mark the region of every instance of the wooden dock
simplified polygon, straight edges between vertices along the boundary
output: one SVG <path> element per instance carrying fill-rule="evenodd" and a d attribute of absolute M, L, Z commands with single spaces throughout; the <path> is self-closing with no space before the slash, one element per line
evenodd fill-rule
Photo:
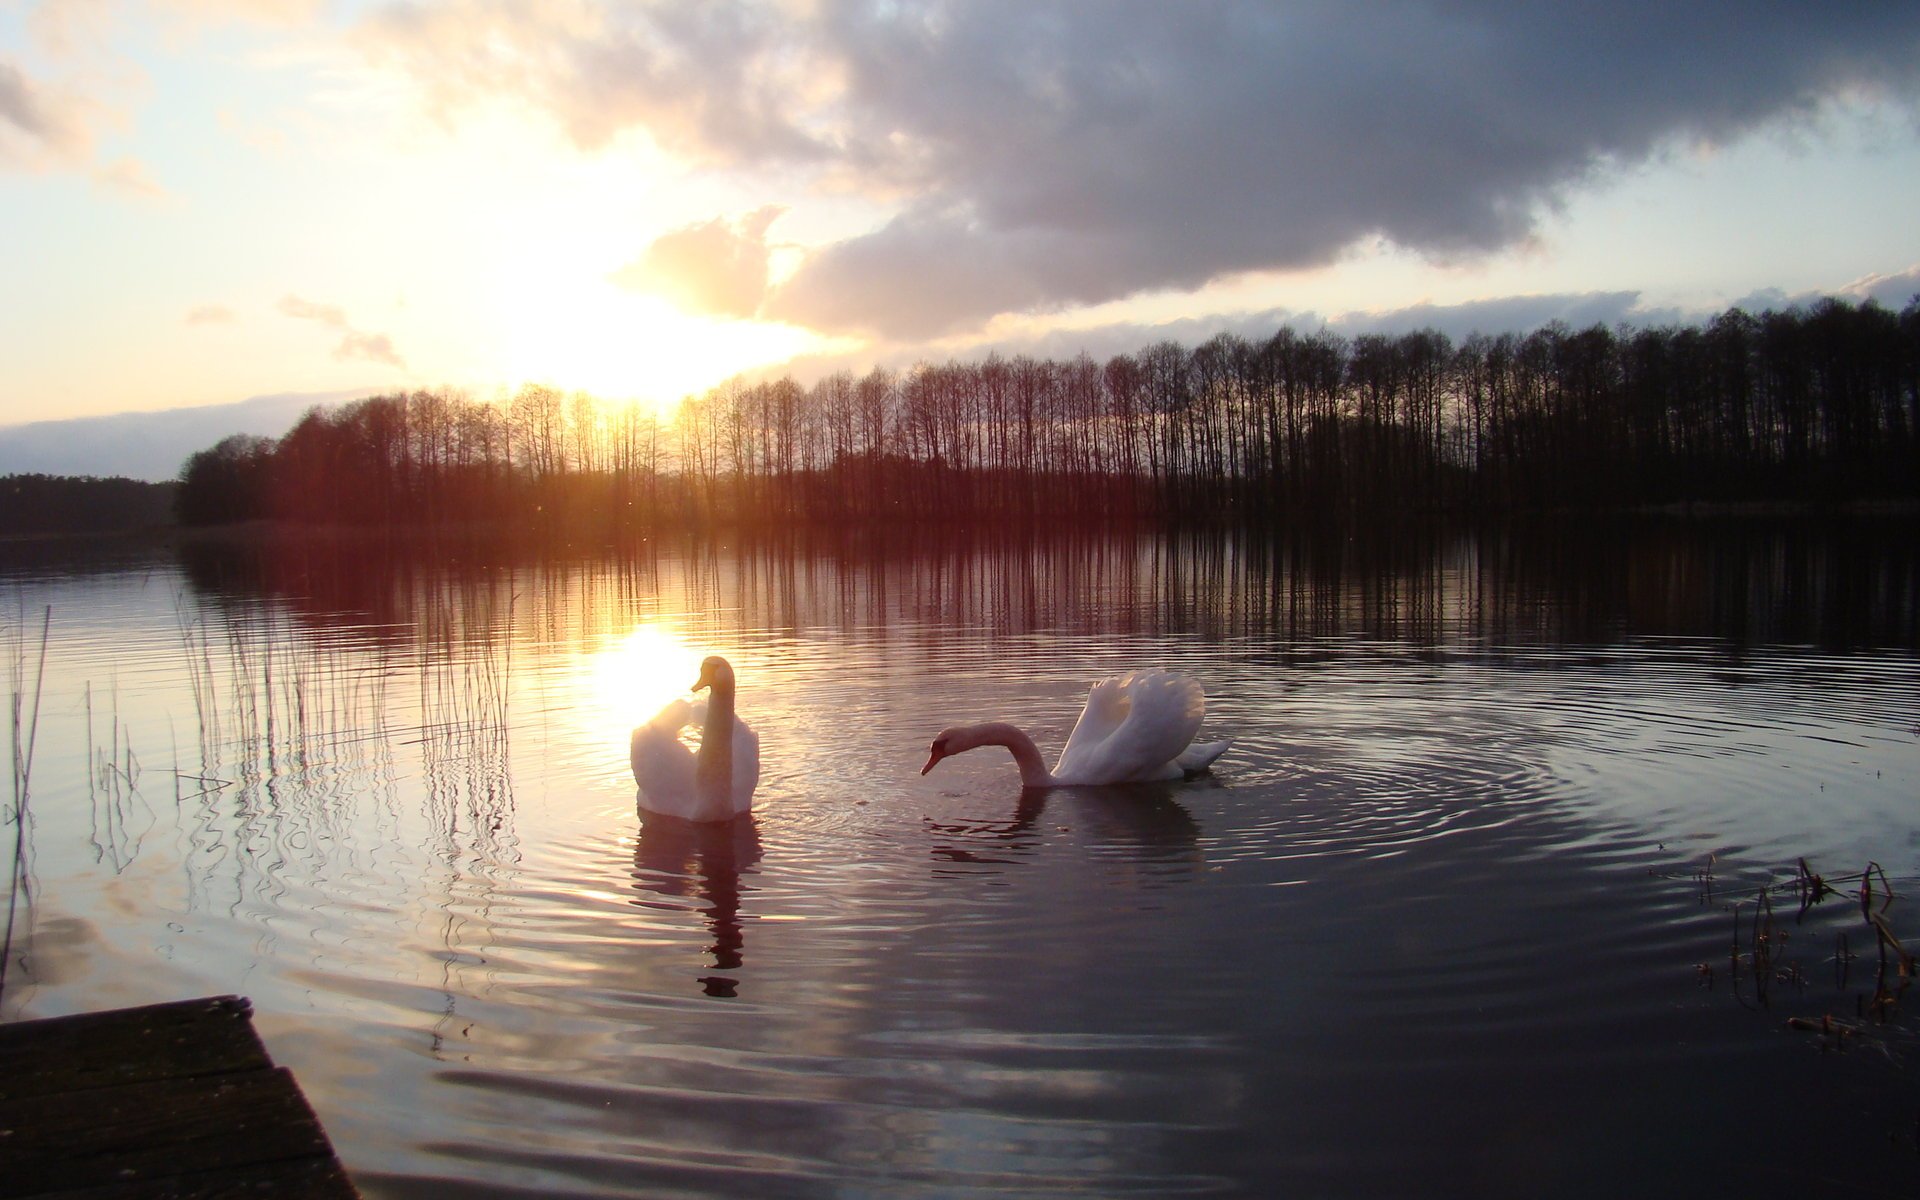
<path fill-rule="evenodd" d="M 288 1069 L 274 1066 L 251 1023 L 251 1005 L 243 998 L 230 996 L 0 1025 L 0 1196 L 100 1200 L 165 1197 L 171 1200 L 226 1200 L 243 1196 L 352 1200 L 357 1197 L 323 1130 Z"/>

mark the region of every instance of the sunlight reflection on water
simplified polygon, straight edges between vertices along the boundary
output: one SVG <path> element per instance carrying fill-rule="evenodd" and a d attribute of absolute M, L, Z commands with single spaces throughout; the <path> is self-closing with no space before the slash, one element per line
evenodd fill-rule
<path fill-rule="evenodd" d="M 864 556 L 789 547 L 695 548 L 583 563 L 358 564 L 314 546 L 273 562 L 14 573 L 20 614 L 55 608 L 30 822 L 31 912 L 2 1000 L 9 1019 L 232 990 L 253 996 L 274 1055 L 293 1066 L 370 1195 L 680 1192 L 729 1195 L 1370 1193 L 1482 1172 L 1521 1143 L 1551 1149 L 1536 1190 L 1574 1196 L 1675 1181 L 1752 1139 L 1754 1089 L 1854 1087 L 1862 1097 L 1908 1096 L 1912 1024 L 1891 1027 L 1886 1058 L 1823 1059 L 1769 1036 L 1783 1015 L 1695 965 L 1726 956 L 1728 905 L 1803 856 L 1835 873 L 1876 858 L 1902 881 L 1920 874 L 1920 681 L 1911 639 L 1858 647 L 1873 630 L 1912 630 L 1911 565 L 1892 560 L 1889 610 L 1838 618 L 1757 608 L 1740 623 L 1828 630 L 1831 649 L 1703 636 L 1690 598 L 1642 629 L 1606 607 L 1611 581 L 1576 580 L 1543 605 L 1536 580 L 1501 578 L 1478 543 L 1346 576 L 1261 550 L 1121 540 Z M 1066 739 L 1092 677 L 1145 664 L 1191 671 L 1210 693 L 1206 733 L 1236 742 L 1211 778 L 1175 785 L 1021 793 L 1006 757 L 979 751 L 918 775 L 931 733 L 958 719 L 1013 719 L 1051 756 Z M 765 769 L 752 820 L 711 830 L 635 819 L 625 731 L 691 685 L 700 656 L 719 651 L 740 669 L 742 711 L 762 733 Z M 1842 1128 L 1799 1113 L 1772 1143 L 1813 1160 Z M 1809 975 L 1843 932 L 1841 904 L 1800 926 Z M 1801 987 L 1801 1008 L 1853 1003 L 1859 978 Z M 1679 1114 L 1644 1093 L 1684 1072 L 1697 1102 Z M 1618 1162 L 1605 1145 L 1647 1145 L 1646 1165 Z"/>

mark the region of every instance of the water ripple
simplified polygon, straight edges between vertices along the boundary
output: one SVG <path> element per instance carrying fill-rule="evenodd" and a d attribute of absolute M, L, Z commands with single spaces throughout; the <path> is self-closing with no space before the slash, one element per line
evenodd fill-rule
<path fill-rule="evenodd" d="M 1035 595 L 1018 559 L 945 567 L 665 554 L 630 571 L 519 567 L 460 584 L 410 576 L 339 596 L 207 592 L 122 577 L 63 585 L 98 623 L 58 623 L 31 825 L 36 934 L 6 999 L 36 1013 L 228 990 L 252 995 L 275 1056 L 293 1066 L 369 1195 L 912 1195 L 1410 1193 L 1497 1131 L 1546 1129 L 1533 1143 L 1591 1167 L 1578 1146 L 1708 1144 L 1844 1135 L 1817 1111 L 1760 1129 L 1762 1089 L 1905 1097 L 1905 1077 L 1872 1075 L 1913 1043 L 1898 1019 L 1871 1033 L 1878 1055 L 1819 1057 L 1782 1035 L 1783 1016 L 1859 1003 L 1873 947 L 1849 901 L 1781 922 L 1794 967 L 1765 998 L 1728 950 L 1736 913 L 1801 856 L 1836 876 L 1882 860 L 1903 895 L 1920 860 L 1911 799 L 1920 789 L 1920 663 L 1906 650 L 1856 654 L 1626 635 L 1605 644 L 1499 643 L 1462 615 L 1422 642 L 1329 618 L 1284 630 L 1161 595 L 1150 569 L 1059 604 Z M 742 669 L 742 710 L 762 733 L 765 767 L 753 817 L 718 829 L 639 820 L 622 740 L 633 714 L 592 689 L 605 651 L 643 624 L 675 655 L 725 650 Z M 1005 756 L 966 754 L 919 775 L 932 734 L 957 720 L 1012 719 L 1057 753 L 1094 677 L 1156 664 L 1195 673 L 1209 691 L 1206 734 L 1235 742 L 1209 778 L 1160 786 L 1023 792 Z M 137 793 L 88 791 L 107 742 L 140 761 Z M 1687 1111 L 1647 1121 L 1649 1078 L 1688 1082 Z M 1713 1104 L 1739 1109 L 1739 1122 L 1701 1124 Z"/>

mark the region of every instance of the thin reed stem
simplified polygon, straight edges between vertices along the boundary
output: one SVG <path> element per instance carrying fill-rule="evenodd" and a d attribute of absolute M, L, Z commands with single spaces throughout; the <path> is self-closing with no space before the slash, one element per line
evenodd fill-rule
<path fill-rule="evenodd" d="M 30 707 L 27 716 L 24 743 L 22 738 L 23 690 L 25 675 L 25 647 L 16 641 L 11 710 L 13 778 L 13 820 L 15 831 L 12 860 L 9 872 L 9 895 L 4 935 L 0 937 L 0 1001 L 4 1000 L 7 974 L 13 958 L 13 944 L 18 912 L 22 899 L 31 903 L 26 866 L 26 834 L 31 775 L 52 610 L 49 604 L 44 611 Z"/>

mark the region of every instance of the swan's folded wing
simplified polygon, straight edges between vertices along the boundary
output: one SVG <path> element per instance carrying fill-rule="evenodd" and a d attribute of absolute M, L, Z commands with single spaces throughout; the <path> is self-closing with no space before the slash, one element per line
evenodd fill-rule
<path fill-rule="evenodd" d="M 1100 783 L 1176 778 L 1182 773 L 1176 762 L 1198 731 L 1205 714 L 1204 690 L 1190 677 L 1160 671 L 1132 672 L 1100 681 L 1090 691 L 1088 703 L 1054 772 L 1063 782 Z"/>
<path fill-rule="evenodd" d="M 641 792 L 658 803 L 668 802 L 669 797 L 691 797 L 694 793 L 694 754 L 678 739 L 678 732 L 685 723 L 686 703 L 677 700 L 680 710 L 678 723 L 671 704 L 651 721 L 634 729 L 630 740 L 630 760 L 635 781 Z"/>
<path fill-rule="evenodd" d="M 669 702 L 654 716 L 648 720 L 643 728 L 655 728 L 677 736 L 678 732 L 692 722 L 704 720 L 705 702 L 691 703 L 682 697 Z"/>
<path fill-rule="evenodd" d="M 736 719 L 733 747 L 733 783 L 736 813 L 749 811 L 760 773 L 760 756 L 759 735 L 744 720 Z"/>

